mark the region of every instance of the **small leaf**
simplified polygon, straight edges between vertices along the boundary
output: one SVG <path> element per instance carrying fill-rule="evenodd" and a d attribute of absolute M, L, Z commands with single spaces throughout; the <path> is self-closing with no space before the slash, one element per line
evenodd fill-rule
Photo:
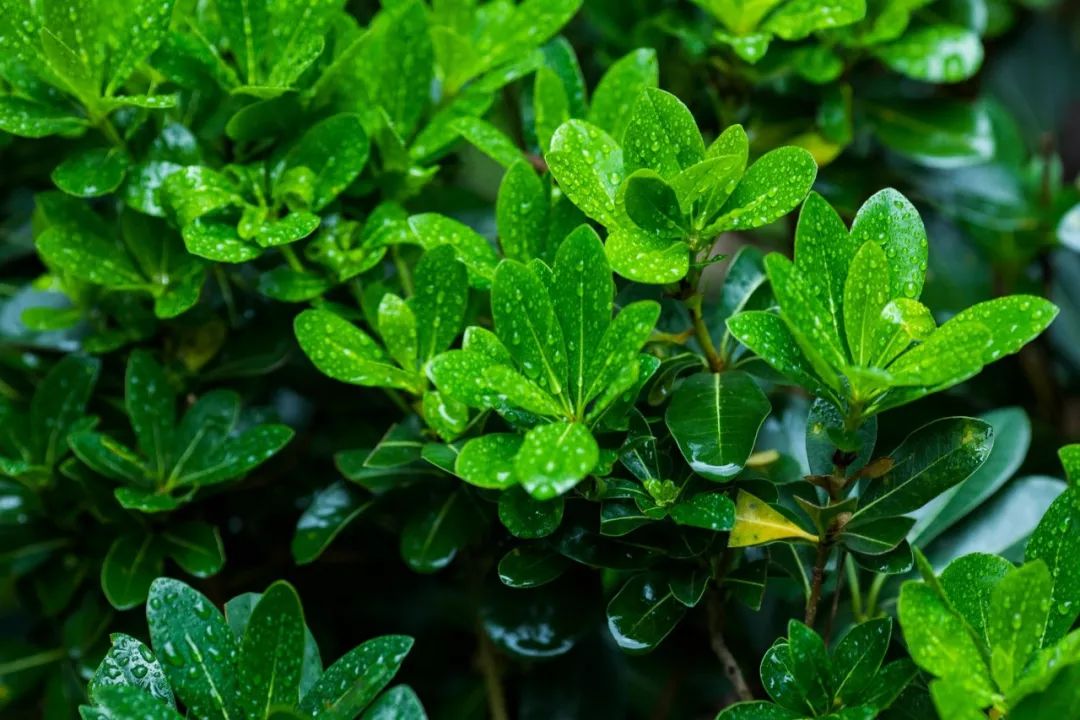
<path fill-rule="evenodd" d="M 321 210 L 354 181 L 366 165 L 369 154 L 369 141 L 360 117 L 354 114 L 342 113 L 327 118 L 311 126 L 285 157 L 280 172 L 288 168 L 306 167 L 315 173 L 309 210 L 315 212 Z"/>
<path fill-rule="evenodd" d="M 519 487 L 511 487 L 499 495 L 498 508 L 499 518 L 511 535 L 524 539 L 537 539 L 549 536 L 556 531 L 562 521 L 564 510 L 564 502 L 562 498 L 543 500 L 536 499 Z"/>
<path fill-rule="evenodd" d="M 612 598 L 607 607 L 608 627 L 617 644 L 625 651 L 633 653 L 647 652 L 655 648 L 674 628 L 686 613 L 686 606 L 678 600 L 666 582 L 658 576 L 643 573 L 631 577 Z"/>
<path fill-rule="evenodd" d="M 465 116 L 453 121 L 452 126 L 464 138 L 482 152 L 504 167 L 509 168 L 522 158 L 522 153 L 506 135 L 499 129 L 487 122 L 478 118 Z"/>
<path fill-rule="evenodd" d="M 878 349 L 874 342 L 876 329 L 880 315 L 888 301 L 890 266 L 884 250 L 873 241 L 864 243 L 853 259 L 844 285 L 843 308 L 844 329 L 852 361 L 857 365 L 868 367 L 876 356 Z"/>
<path fill-rule="evenodd" d="M 294 560 L 302 566 L 316 560 L 343 529 L 370 506 L 371 502 L 364 499 L 359 492 L 348 485 L 340 482 L 335 482 L 317 493 L 298 521 L 291 547 Z"/>
<path fill-rule="evenodd" d="M 630 173 L 643 168 L 654 170 L 661 178 L 671 178 L 683 170 L 703 160 L 705 156 L 705 147 L 696 123 L 688 108 L 674 95 L 656 88 L 645 88 L 636 100 L 622 139 L 623 154 L 625 159 L 625 172 Z"/>
<path fill-rule="evenodd" d="M 640 229 L 657 237 L 684 237 L 687 233 L 687 223 L 680 207 L 680 203 L 675 191 L 661 176 L 650 170 L 639 170 L 632 174 L 623 186 L 621 199 L 627 215 Z"/>
<path fill-rule="evenodd" d="M 724 493 L 699 493 L 688 500 L 682 501 L 670 507 L 669 512 L 671 517 L 677 524 L 690 526 L 715 531 L 731 530 L 735 521 L 735 503 Z"/>
<path fill-rule="evenodd" d="M 917 299 L 922 291 L 927 267 L 928 247 L 925 228 L 918 212 L 910 202 L 898 191 L 889 188 L 880 191 L 867 200 L 859 210 L 851 227 L 851 237 L 857 248 L 870 241 L 877 243 L 885 250 L 889 265 L 889 299 L 902 298 Z"/>
<path fill-rule="evenodd" d="M 452 248 L 444 246 L 427 251 L 417 264 L 414 272 L 415 292 L 410 304 L 419 322 L 417 327 L 420 358 L 423 363 L 428 361 L 451 346 L 461 329 L 465 314 L 468 295 L 466 269 L 456 258 Z"/>
<path fill-rule="evenodd" d="M 427 720 L 427 716 L 417 695 L 409 686 L 399 685 L 388 690 L 382 694 L 367 708 L 360 720 Z"/>
<path fill-rule="evenodd" d="M 497 334 L 514 357 L 523 374 L 555 396 L 563 395 L 567 374 L 567 358 L 563 335 L 546 287 L 530 269 L 513 261 L 503 261 L 497 268 L 491 294 L 492 313 Z"/>
<path fill-rule="evenodd" d="M 682 239 L 658 237 L 637 228 L 617 228 L 609 233 L 606 244 L 606 252 L 613 268 L 622 277 L 644 284 L 666 284 L 676 282 L 687 275 L 689 267 L 689 247 Z"/>
<path fill-rule="evenodd" d="M 103 562 L 101 572 L 101 587 L 111 605 L 121 610 L 136 607 L 144 602 L 152 582 L 162 573 L 164 556 L 164 551 L 156 536 L 150 533 L 123 535 L 114 540 Z"/>
<path fill-rule="evenodd" d="M 164 544 L 166 553 L 186 572 L 196 577 L 209 577 L 220 571 L 226 561 L 221 537 L 217 527 L 204 522 L 194 521 L 172 525 L 159 536 Z"/>
<path fill-rule="evenodd" d="M 20 137 L 39 138 L 57 134 L 70 134 L 82 130 L 87 122 L 82 118 L 73 116 L 66 110 L 32 100 L 4 94 L 0 99 L 0 130 Z"/>
<path fill-rule="evenodd" d="M 728 541 L 729 547 L 743 547 L 768 543 L 791 538 L 807 540 L 814 543 L 818 542 L 818 537 L 804 530 L 760 499 L 740 489 L 736 498 L 736 507 L 735 522 Z"/>
<path fill-rule="evenodd" d="M 817 166 L 812 156 L 805 149 L 793 147 L 784 147 L 766 153 L 749 167 L 734 190 L 720 209 L 720 216 L 705 232 L 710 234 L 731 230 L 742 230 L 764 226 L 787 214 L 805 198 L 817 176 Z"/>
<path fill-rule="evenodd" d="M 154 699 L 171 707 L 176 707 L 172 691 L 159 661 L 147 646 L 137 639 L 121 632 L 110 635 L 111 646 L 89 682 L 89 692 L 92 699 L 97 703 L 101 689 L 116 686 L 129 686 L 138 689 Z"/>
<path fill-rule="evenodd" d="M 301 347 L 320 371 L 338 380 L 354 384 L 381 387 L 393 387 L 415 392 L 419 390 L 419 377 L 393 366 L 383 357 L 381 349 L 367 334 L 339 316 L 327 310 L 318 309 L 305 311 L 296 317 L 294 325 L 297 338 Z"/>
<path fill-rule="evenodd" d="M 534 258 L 545 259 L 546 251 L 542 240 L 547 236 L 549 196 L 542 180 L 527 162 L 519 160 L 508 168 L 499 186 L 495 209 L 499 240 L 505 257 L 524 263 Z"/>
<path fill-rule="evenodd" d="M 855 697 L 876 680 L 877 672 L 888 650 L 892 627 L 892 618 L 878 618 L 853 626 L 836 645 L 832 651 L 832 674 L 835 686 L 835 696 L 844 700 Z"/>
<path fill-rule="evenodd" d="M 874 54 L 893 70 L 917 80 L 934 83 L 953 83 L 965 80 L 975 74 L 983 60 L 983 48 L 979 36 L 971 30 L 960 26 L 942 24 L 927 26 L 906 32 L 898 39 L 874 49 Z"/>
<path fill-rule="evenodd" d="M 995 152 L 995 141 L 992 122 L 987 108 L 981 105 L 935 99 L 927 101 L 912 100 L 908 101 L 893 100 L 886 105 L 874 105 L 868 108 L 868 116 L 879 139 L 885 146 L 928 167 L 941 168 L 962 167 L 991 160 Z"/>
<path fill-rule="evenodd" d="M 130 357 L 125 376 L 125 407 L 141 452 L 149 461 L 150 472 L 161 479 L 171 466 L 170 454 L 176 417 L 175 412 L 175 394 L 163 369 L 147 351 L 136 350 Z"/>
<path fill-rule="evenodd" d="M 439 495 L 422 504 L 418 504 L 407 521 L 401 533 L 399 546 L 402 557 L 413 571 L 423 573 L 433 573 L 448 566 L 476 529 L 476 516 L 469 504 L 470 500 L 466 493 L 459 489 L 447 495 Z"/>
<path fill-rule="evenodd" d="M 128 161 L 122 152 L 114 148 L 95 148 L 70 155 L 52 171 L 51 178 L 58 188 L 71 195 L 87 198 L 105 195 L 115 191 L 122 183 L 127 169 Z"/>
<path fill-rule="evenodd" d="M 101 687 L 95 696 L 96 707 L 86 708 L 81 716 L 86 720 L 127 720 L 131 718 L 139 718 L 143 720 L 181 720 L 182 716 L 173 708 L 137 687 L 122 685 Z"/>
<path fill-rule="evenodd" d="M 562 556 L 549 550 L 530 545 L 516 547 L 501 558 L 498 565 L 499 580 L 505 585 L 514 588 L 531 588 L 540 586 L 552 581 L 561 576 L 571 563 Z"/>
<path fill-rule="evenodd" d="M 516 482 L 514 471 L 514 459 L 521 448 L 523 440 L 521 436 L 513 433 L 493 433 L 474 438 L 465 443 L 455 463 L 455 473 L 465 481 L 478 487 L 501 489 L 507 488 Z"/>
<path fill-rule="evenodd" d="M 590 431 L 580 423 L 561 422 L 537 426 L 527 433 L 521 448 L 514 461 L 515 476 L 529 494 L 538 499 L 549 499 L 567 492 L 588 475 L 596 466 L 599 460 L 599 449 Z"/>
<path fill-rule="evenodd" d="M 389 635 L 372 639 L 355 648 L 331 665 L 302 699 L 299 706 L 301 710 L 327 720 L 351 720 L 372 701 L 396 674 L 413 644 L 412 638 L 396 635 Z"/>
<path fill-rule="evenodd" d="M 738 371 L 721 373 L 701 373 L 684 380 L 673 395 L 665 416 L 665 422 L 690 466 L 697 473 L 715 481 L 727 481 L 741 471 L 752 451 L 760 428 L 770 411 L 770 404 L 758 385 L 749 375 Z"/>
<path fill-rule="evenodd" d="M 880 555 L 888 552 L 896 547 L 904 540 L 914 523 L 913 519 L 905 517 L 894 517 L 881 519 L 864 523 L 849 523 L 839 535 L 839 539 L 852 551 L 866 555 Z"/>

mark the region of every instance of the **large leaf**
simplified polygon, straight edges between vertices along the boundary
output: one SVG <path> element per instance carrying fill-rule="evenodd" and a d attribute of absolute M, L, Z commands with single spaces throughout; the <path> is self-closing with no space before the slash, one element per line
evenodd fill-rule
<path fill-rule="evenodd" d="M 300 699 L 301 666 L 304 658 L 305 626 L 300 601 L 294 589 L 287 583 L 280 581 L 273 584 L 264 592 L 252 611 L 242 638 L 238 663 L 240 696 L 239 703 L 248 718 L 267 717 L 274 706 L 294 706 Z"/>
<path fill-rule="evenodd" d="M 716 374 L 697 374 L 683 381 L 673 395 L 665 416 L 665 421 L 686 460 L 694 471 L 712 480 L 725 482 L 741 471 L 754 447 L 758 432 L 772 408 L 758 384 L 747 374 L 737 371 Z"/>
<path fill-rule="evenodd" d="M 616 226 L 618 219 L 615 197 L 625 175 L 623 164 L 623 151 L 612 137 L 599 128 L 581 120 L 570 120 L 556 131 L 551 142 L 551 148 L 545 157 L 552 173 L 567 197 L 588 216 L 608 226 Z"/>
<path fill-rule="evenodd" d="M 327 720 L 353 720 L 390 681 L 397 672 L 413 644 L 413 640 L 407 636 L 389 635 L 372 639 L 353 649 L 330 666 L 301 701 L 299 709 Z"/>
<path fill-rule="evenodd" d="M 1075 485 L 1070 487 L 1055 500 L 1046 511 L 1032 535 L 1025 552 L 1028 562 L 1042 560 L 1049 569 L 1053 579 L 1051 598 L 1052 611 L 1046 625 L 1046 641 L 1053 642 L 1060 638 L 1072 627 L 1080 613 L 1080 566 L 1076 561 L 1080 548 L 1080 533 L 1076 532 L 1080 524 L 1080 490 Z"/>

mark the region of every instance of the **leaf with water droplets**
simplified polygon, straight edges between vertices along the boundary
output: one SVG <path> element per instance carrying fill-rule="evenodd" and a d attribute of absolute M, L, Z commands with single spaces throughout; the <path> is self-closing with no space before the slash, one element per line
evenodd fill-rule
<path fill-rule="evenodd" d="M 606 610 L 609 629 L 616 642 L 623 650 L 633 653 L 644 653 L 652 650 L 671 632 L 686 613 L 687 607 L 677 599 L 665 578 L 657 574 L 641 573 L 630 578 L 611 599 Z"/>
<path fill-rule="evenodd" d="M 104 688 L 116 686 L 128 686 L 136 688 L 158 701 L 172 707 L 176 707 L 173 694 L 160 663 L 148 647 L 136 638 L 122 633 L 115 633 L 110 636 L 111 646 L 89 682 L 88 688 L 91 699 L 97 702 L 99 698 L 99 692 Z"/>
<path fill-rule="evenodd" d="M 1010 572 L 993 588 L 986 621 L 986 630 L 991 656 L 991 673 L 999 688 L 1007 691 L 1024 668 L 1032 654 L 1041 647 L 1051 605 L 1052 578 L 1046 564 L 1040 560 L 1034 560 Z"/>
<path fill-rule="evenodd" d="M 857 248 L 870 241 L 878 243 L 884 249 L 889 265 L 890 274 L 889 279 L 890 299 L 904 297 L 916 300 L 921 294 L 926 274 L 928 251 L 926 232 L 922 220 L 914 206 L 898 191 L 888 188 L 876 193 L 867 200 L 859 210 L 852 225 L 851 236 Z"/>
<path fill-rule="evenodd" d="M 315 715 L 321 720 L 353 720 L 390 681 L 397 672 L 413 644 L 412 638 L 398 635 L 389 635 L 372 639 L 353 649 L 329 667 L 302 700 L 299 707 L 302 711 Z"/>
<path fill-rule="evenodd" d="M 547 289 L 535 274 L 527 267 L 514 261 L 504 260 L 496 271 L 491 294 L 492 315 L 498 337 L 511 353 L 523 375 L 556 396 L 564 394 L 568 365 L 565 341 Z"/>
<path fill-rule="evenodd" d="M 63 162 L 52 171 L 51 178 L 58 188 L 71 195 L 87 198 L 105 195 L 115 191 L 123 181 L 128 165 L 128 161 L 123 152 L 115 148 L 94 148 L 74 153 L 65 158 Z"/>
<path fill-rule="evenodd" d="M 888 301 L 890 268 L 885 251 L 876 242 L 868 241 L 862 245 L 852 260 L 845 281 L 843 299 L 843 324 L 851 359 L 858 366 L 869 367 L 877 355 L 878 348 L 874 342 L 879 317 Z"/>
<path fill-rule="evenodd" d="M 453 247 L 443 246 L 425 252 L 416 266 L 414 273 L 415 294 L 409 301 L 418 321 L 417 329 L 420 361 L 425 363 L 450 346 L 460 331 L 464 319 L 468 297 L 467 272 L 463 264 L 456 259 Z"/>
<path fill-rule="evenodd" d="M 747 701 L 733 704 L 728 706 L 717 716 L 716 720 L 800 720 L 804 715 L 766 701 Z"/>
<path fill-rule="evenodd" d="M 509 168 L 522 158 L 522 152 L 502 130 L 479 118 L 466 116 L 453 121 L 452 126 L 466 140 L 490 158 L 504 167 Z"/>
<path fill-rule="evenodd" d="M 457 257 L 467 268 L 471 285 L 483 289 L 488 287 L 493 277 L 498 261 L 497 255 L 488 240 L 467 225 L 436 213 L 424 213 L 408 217 L 408 228 L 411 234 L 411 242 L 415 242 L 428 251 L 441 246 L 449 245 L 454 249 Z"/>
<path fill-rule="evenodd" d="M 118 239 L 97 235 L 92 228 L 63 225 L 54 225 L 49 227 L 36 238 L 37 250 L 45 262 L 81 280 L 110 288 L 125 289 L 143 288 L 151 284 L 143 276 L 122 243 Z"/>
<path fill-rule="evenodd" d="M 0 98 L 0 130 L 21 137 L 38 138 L 59 134 L 73 134 L 86 128 L 86 121 L 82 118 L 70 115 L 67 110 L 25 98 L 2 94 Z"/>
<path fill-rule="evenodd" d="M 771 286 L 780 306 L 780 313 L 802 352 L 819 377 L 832 387 L 838 387 L 834 369 L 845 368 L 847 363 L 841 340 L 830 314 L 818 299 L 812 287 L 815 283 L 795 269 L 794 265 L 785 257 L 776 253 L 771 253 L 764 259 Z"/>
<path fill-rule="evenodd" d="M 674 283 L 686 276 L 689 268 L 689 248 L 681 238 L 661 238 L 634 227 L 621 227 L 610 230 L 605 249 L 613 269 L 624 278 L 644 284 L 663 284 Z"/>
<path fill-rule="evenodd" d="M 355 180 L 365 167 L 369 154 L 369 140 L 359 115 L 342 113 L 327 118 L 311 126 L 285 157 L 279 173 L 291 168 L 306 167 L 315 173 L 309 210 L 313 212 L 321 210 Z"/>
<path fill-rule="evenodd" d="M 295 561 L 302 565 L 315 561 L 335 538 L 358 516 L 372 504 L 358 490 L 341 482 L 336 482 L 317 492 L 297 522 L 296 530 L 291 543 L 291 550 Z"/>
<path fill-rule="evenodd" d="M 518 546 L 501 558 L 498 565 L 499 580 L 506 586 L 520 589 L 538 587 L 554 580 L 562 575 L 570 565 L 570 561 L 558 554 L 538 544 Z"/>
<path fill-rule="evenodd" d="M 1070 486 L 1049 507 L 1029 540 L 1025 553 L 1025 560 L 1030 561 L 1042 560 L 1049 569 L 1053 582 L 1051 598 L 1051 611 L 1046 625 L 1045 644 L 1052 643 L 1064 636 L 1075 622 L 1080 612 L 1080 564 L 1076 560 L 1080 554 L 1080 490 L 1076 486 Z"/>
<path fill-rule="evenodd" d="M 864 555 L 882 555 L 891 551 L 895 548 L 904 540 L 914 523 L 913 518 L 901 517 L 891 517 L 868 522 L 849 522 L 837 538 L 852 551 Z"/>
<path fill-rule="evenodd" d="M 187 250 L 194 255 L 217 262 L 234 263 L 244 262 L 258 257 L 261 253 L 259 246 L 241 239 L 235 226 L 227 223 L 198 219 L 182 228 L 182 236 Z"/>
<path fill-rule="evenodd" d="M 162 478 L 171 465 L 170 453 L 176 417 L 175 394 L 163 369 L 148 351 L 136 350 L 130 355 L 125 376 L 125 408 L 138 442 L 139 449 L 148 461 L 149 468 L 155 477 Z"/>
<path fill-rule="evenodd" d="M 238 189 L 230 179 L 220 172 L 204 166 L 189 166 L 172 173 L 161 183 L 160 192 L 162 203 L 167 207 L 171 208 L 180 226 L 185 228 L 198 218 L 215 211 L 229 207 L 243 205 L 243 200 Z"/>
<path fill-rule="evenodd" d="M 278 581 L 271 585 L 262 595 L 252 610 L 241 640 L 238 664 L 239 704 L 248 718 L 266 717 L 274 706 L 295 706 L 300 698 L 301 667 L 304 658 L 305 628 L 303 612 L 299 598 L 293 587 L 284 581 Z"/>
<path fill-rule="evenodd" d="M 122 535 L 114 540 L 102 564 L 100 579 L 103 592 L 114 607 L 123 610 L 138 606 L 145 600 L 151 584 L 162 572 L 165 551 L 162 544 L 154 534 L 148 532 Z"/>
<path fill-rule="evenodd" d="M 751 165 L 719 211 L 720 215 L 703 233 L 708 236 L 730 230 L 745 230 L 764 226 L 778 219 L 792 210 L 806 197 L 817 175 L 817 165 L 810 153 L 799 147 L 782 147 L 765 154 Z"/>
<path fill-rule="evenodd" d="M 399 685 L 388 690 L 377 698 L 365 711 L 360 720 L 427 720 L 427 716 L 416 693 L 408 685 Z"/>
<path fill-rule="evenodd" d="M 238 436 L 228 438 L 224 445 L 185 465 L 182 472 L 174 469 L 176 486 L 207 486 L 242 477 L 266 461 L 282 449 L 293 437 L 293 430 L 287 426 L 279 424 L 263 424 L 249 428 Z"/>
<path fill-rule="evenodd" d="M 888 649 L 892 628 L 892 618 L 875 618 L 853 626 L 837 643 L 831 653 L 834 696 L 843 700 L 853 698 L 875 681 L 878 669 Z"/>
<path fill-rule="evenodd" d="M 811 192 L 807 197 L 800 212 L 796 229 L 794 259 L 796 268 L 802 275 L 820 279 L 814 286 L 815 292 L 828 311 L 838 331 L 841 327 L 844 288 L 850 266 L 859 248 L 858 240 L 851 236 L 836 210 L 819 193 Z"/>
<path fill-rule="evenodd" d="M 650 48 L 638 48 L 611 64 L 596 86 L 587 115 L 588 121 L 609 133 L 616 139 L 621 139 L 635 103 L 645 89 L 658 87 L 659 73 L 656 51 Z"/>
<path fill-rule="evenodd" d="M 882 518 L 902 515 L 916 510 L 949 488 L 963 481 L 982 465 L 988 456 L 993 444 L 993 430 L 990 424 L 974 418 L 955 417 L 941 419 L 925 425 L 912 433 L 888 456 L 892 461 L 892 467 L 884 476 L 870 481 L 860 499 L 860 506 L 852 518 L 852 523 L 863 523 Z"/>
<path fill-rule="evenodd" d="M 705 159 L 705 147 L 696 123 L 688 108 L 672 94 L 655 88 L 646 88 L 635 102 L 622 139 L 625 173 L 631 173 L 640 169 L 652 169 L 663 178 L 670 178 Z"/>
<path fill-rule="evenodd" d="M 536 426 L 527 433 L 520 449 L 514 460 L 514 472 L 517 479 L 529 494 L 540 500 L 553 498 L 572 489 L 594 469 L 599 461 L 599 448 L 592 434 L 585 425 L 577 422 L 562 422 Z"/>
<path fill-rule="evenodd" d="M 600 340 L 591 364 L 585 375 L 588 382 L 584 399 L 585 404 L 595 399 L 594 411 L 604 410 L 617 399 L 617 395 L 630 389 L 636 379 L 641 377 L 641 351 L 655 327 L 660 314 L 660 305 L 654 301 L 645 300 L 632 303 L 622 308 L 615 317 Z M 618 394 L 613 394 L 613 389 L 618 389 Z"/>
<path fill-rule="evenodd" d="M 888 369 L 890 384 L 898 387 L 915 386 L 908 394 L 888 394 L 883 404 L 890 407 L 908 402 L 927 393 L 949 387 L 977 375 L 984 365 L 983 357 L 994 341 L 987 327 L 975 322 L 957 323 L 949 321 L 935 331 L 923 342 L 899 357 Z"/>
<path fill-rule="evenodd" d="M 140 64 L 152 54 L 162 43 L 166 37 L 173 14 L 174 0 L 137 0 L 124 9 L 127 13 L 127 21 L 119 26 L 119 34 L 108 39 L 114 54 L 110 58 L 110 75 L 105 94 L 112 95 L 114 90 L 120 88 Z"/>
<path fill-rule="evenodd" d="M 379 304 L 377 314 L 377 323 L 379 335 L 391 357 L 405 370 L 412 371 L 416 370 L 418 353 L 417 320 L 409 304 L 397 295 L 386 293 Z"/>
<path fill-rule="evenodd" d="M 317 229 L 321 221 L 318 216 L 307 212 L 292 212 L 282 219 L 267 223 L 258 229 L 254 237 L 255 241 L 263 248 L 276 247 L 293 243 L 310 235 Z"/>
<path fill-rule="evenodd" d="M 906 581 L 901 588 L 898 604 L 898 613 L 905 640 L 913 660 L 923 669 L 939 677 L 952 681 L 965 688 L 979 706 L 989 705 L 995 689 L 982 654 L 964 623 L 934 589 L 923 582 Z"/>
<path fill-rule="evenodd" d="M 570 404 L 579 412 L 584 409 L 588 393 L 595 378 L 595 362 L 603 338 L 611 323 L 615 287 L 602 242 L 594 230 L 587 226 L 581 226 L 569 234 L 557 251 L 554 266 L 554 280 L 550 290 L 551 299 L 564 341 L 568 368 L 567 382 Z"/>
<path fill-rule="evenodd" d="M 619 214 L 616 205 L 617 192 L 625 177 L 623 162 L 623 151 L 615 140 L 601 129 L 584 121 L 572 119 L 558 128 L 551 141 L 551 149 L 545 156 L 551 172 L 565 195 L 588 216 L 611 228 L 618 224 Z"/>
<path fill-rule="evenodd" d="M 684 499 L 670 507 L 669 512 L 670 516 L 677 524 L 717 531 L 729 530 L 733 527 L 735 519 L 735 504 L 726 494 L 713 492 L 697 493 L 688 499 Z"/>
<path fill-rule="evenodd" d="M 862 20 L 866 13 L 866 3 L 862 0 L 820 0 L 813 2 L 797 1 L 784 3 L 774 12 L 770 14 L 761 26 L 762 31 L 773 33 L 786 40 L 800 40 L 817 31 L 848 25 Z"/>
<path fill-rule="evenodd" d="M 30 407 L 30 441 L 34 459 L 50 467 L 65 453 L 69 434 L 78 428 L 78 423 L 85 417 L 86 405 L 92 393 L 100 368 L 100 361 L 96 358 L 70 354 L 65 356 L 52 367 L 35 390 Z"/>
<path fill-rule="evenodd" d="M 495 211 L 500 244 L 505 257 L 525 263 L 534 258 L 548 259 L 544 240 L 547 236 L 549 201 L 548 192 L 539 176 L 527 162 L 520 160 L 508 168 L 499 186 Z"/>
<path fill-rule="evenodd" d="M 544 500 L 535 499 L 519 486 L 514 486 L 499 495 L 498 510 L 499 519 L 511 535 L 524 539 L 537 539 L 549 536 L 557 530 L 563 518 L 565 502 L 561 497 Z"/>
<path fill-rule="evenodd" d="M 182 716 L 172 707 L 146 692 L 142 688 L 130 685 L 113 685 L 99 688 L 94 697 L 94 707 L 83 706 L 79 709 L 83 720 L 130 720 L 135 717 L 144 720 L 182 720 Z"/>
<path fill-rule="evenodd" d="M 774 369 L 795 383 L 817 394 L 822 393 L 825 386 L 801 351 L 798 343 L 783 319 L 774 313 L 763 311 L 744 311 L 728 319 L 727 327 L 734 337 Z"/>
<path fill-rule="evenodd" d="M 871 345 L 873 349 L 873 356 L 870 362 L 872 367 L 885 367 L 914 343 L 925 341 L 937 328 L 936 322 L 928 308 L 917 301 L 906 298 L 896 298 L 885 305 L 874 324 Z"/>
<path fill-rule="evenodd" d="M 420 379 L 415 373 L 398 368 L 389 363 L 376 343 L 368 335 L 351 323 L 328 310 L 316 309 L 303 311 L 294 322 L 296 336 L 301 348 L 321 372 L 340 381 L 360 385 L 379 387 L 391 387 L 419 393 Z"/>
<path fill-rule="evenodd" d="M 151 586 L 147 608 L 147 617 L 152 643 L 175 693 L 192 714 L 208 720 L 230 720 L 240 715 L 236 691 L 236 665 L 238 650 L 236 638 L 220 611 L 204 596 L 180 581 L 168 578 L 158 578 Z"/>
<path fill-rule="evenodd" d="M 895 41 L 874 48 L 873 52 L 882 62 L 895 71 L 914 79 L 932 83 L 954 83 L 966 80 L 976 73 L 982 63 L 984 52 L 979 36 L 973 30 L 956 25 L 938 24 L 923 27 L 908 31 Z"/>
<path fill-rule="evenodd" d="M 960 312 L 942 326 L 942 330 L 949 326 L 970 323 L 982 325 L 990 332 L 991 341 L 982 354 L 982 362 L 988 364 L 1006 355 L 1015 353 L 1045 330 L 1058 314 L 1059 310 L 1052 302 L 1043 298 L 1029 295 L 1012 295 L 979 303 Z"/>
<path fill-rule="evenodd" d="M 514 459 L 521 447 L 523 440 L 520 435 L 513 433 L 493 433 L 474 438 L 466 442 L 456 460 L 454 470 L 457 475 L 467 482 L 478 487 L 500 489 L 507 488 L 516 482 L 514 471 Z"/>
<path fill-rule="evenodd" d="M 688 234 L 689 223 L 680 206 L 680 199 L 673 188 L 653 170 L 643 169 L 635 172 L 630 176 L 622 187 L 620 201 L 627 215 L 641 230 L 661 238 L 685 238 Z"/>
<path fill-rule="evenodd" d="M 545 66 L 538 69 L 533 86 L 533 107 L 537 137 L 541 151 L 546 152 L 550 147 L 551 138 L 559 126 L 571 118 L 568 93 L 562 78 L 552 68 Z"/>
<path fill-rule="evenodd" d="M 729 547 L 744 547 L 765 544 L 781 540 L 800 539 L 815 543 L 819 542 L 817 536 L 804 530 L 778 511 L 762 500 L 743 490 L 739 490 L 736 499 L 736 510 L 735 521 L 728 542 Z"/>
<path fill-rule="evenodd" d="M 151 475 L 140 457 L 130 449 L 102 433 L 84 431 L 72 434 L 68 440 L 71 448 L 78 459 L 96 472 L 106 477 L 135 485 L 145 485 L 150 482 Z"/>
<path fill-rule="evenodd" d="M 740 370 L 721 373 L 699 373 L 683 381 L 674 392 L 665 416 L 665 422 L 687 462 L 694 471 L 711 480 L 721 482 L 728 481 L 741 471 L 753 449 L 759 431 L 771 408 L 768 400 L 753 378 Z"/>

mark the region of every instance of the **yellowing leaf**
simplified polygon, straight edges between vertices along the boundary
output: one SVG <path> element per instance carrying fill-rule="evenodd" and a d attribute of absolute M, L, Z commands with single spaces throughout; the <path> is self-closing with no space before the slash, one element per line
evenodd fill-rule
<path fill-rule="evenodd" d="M 762 500 L 747 492 L 739 490 L 736 500 L 735 523 L 729 538 L 729 547 L 744 547 L 764 544 L 784 539 L 802 539 L 816 543 L 820 539 L 816 535 L 808 533 Z"/>

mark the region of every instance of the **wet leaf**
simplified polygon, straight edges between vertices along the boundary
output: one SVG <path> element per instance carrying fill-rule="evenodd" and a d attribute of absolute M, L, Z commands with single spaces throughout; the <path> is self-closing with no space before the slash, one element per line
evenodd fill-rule
<path fill-rule="evenodd" d="M 729 547 L 743 547 L 768 543 L 786 539 L 803 539 L 814 543 L 818 542 L 817 536 L 807 532 L 763 501 L 740 489 L 736 498 L 735 522 L 728 543 Z"/>

